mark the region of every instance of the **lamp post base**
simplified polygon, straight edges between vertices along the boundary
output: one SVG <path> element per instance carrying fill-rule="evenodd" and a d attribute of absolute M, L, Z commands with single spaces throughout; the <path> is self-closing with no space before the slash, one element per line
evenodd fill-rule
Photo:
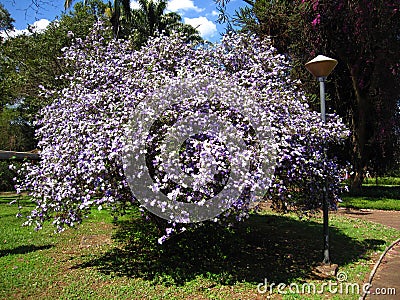
<path fill-rule="evenodd" d="M 323 264 L 319 265 L 312 271 L 314 275 L 322 279 L 331 278 L 336 276 L 338 269 L 338 265 L 336 264 Z"/>

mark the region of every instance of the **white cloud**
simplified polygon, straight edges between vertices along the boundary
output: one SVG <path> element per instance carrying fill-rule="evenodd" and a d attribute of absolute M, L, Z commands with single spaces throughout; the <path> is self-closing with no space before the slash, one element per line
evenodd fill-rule
<path fill-rule="evenodd" d="M 140 6 L 138 2 L 133 0 L 133 1 L 130 2 L 130 7 L 131 9 L 135 9 L 135 10 L 140 8 Z"/>
<path fill-rule="evenodd" d="M 193 10 L 197 12 L 201 12 L 205 10 L 194 5 L 194 2 L 191 0 L 169 0 L 168 3 L 167 10 L 170 11 L 174 12 L 181 11 L 186 11 Z"/>
<path fill-rule="evenodd" d="M 211 13 L 212 16 L 217 16 L 220 14 L 216 11 L 214 9 Z"/>
<path fill-rule="evenodd" d="M 11 30 L 13 31 L 8 30 L 6 31 L 0 31 L 0 37 L 7 39 L 9 37 L 14 37 L 22 34 L 27 33 L 27 30 Z"/>
<path fill-rule="evenodd" d="M 34 27 L 33 31 L 37 32 L 41 32 L 45 30 L 50 23 L 50 21 L 46 19 L 41 19 L 37 21 L 35 21 L 32 25 L 33 29 Z"/>
<path fill-rule="evenodd" d="M 50 21 L 46 19 L 41 19 L 37 21 L 30 25 L 33 32 L 38 32 L 38 33 L 42 32 L 47 28 L 50 23 Z M 29 35 L 30 33 L 28 29 L 26 29 L 20 30 L 16 29 L 14 30 L 5 32 L 5 31 L 0 32 L 0 36 L 5 38 L 12 37 L 13 37 L 24 34 Z"/>
<path fill-rule="evenodd" d="M 196 12 L 201 12 L 205 9 L 197 7 L 194 3 L 193 0 L 169 0 L 167 4 L 166 12 L 167 11 L 168 12 L 187 11 L 192 10 Z M 130 4 L 131 9 L 139 9 L 140 7 L 138 1 L 132 0 Z"/>
<path fill-rule="evenodd" d="M 189 24 L 191 25 L 199 31 L 201 36 L 205 39 L 214 37 L 217 32 L 217 29 L 216 24 L 206 18 L 201 16 L 202 17 L 192 18 L 184 18 L 184 22 L 185 24 Z"/>

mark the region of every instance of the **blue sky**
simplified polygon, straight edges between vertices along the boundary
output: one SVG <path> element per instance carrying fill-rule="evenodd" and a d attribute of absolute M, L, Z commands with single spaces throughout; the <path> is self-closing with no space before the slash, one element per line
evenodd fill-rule
<path fill-rule="evenodd" d="M 21 33 L 26 29 L 28 25 L 35 25 L 39 30 L 43 29 L 52 21 L 64 11 L 64 0 L 1 0 L 1 2 L 10 13 L 15 20 L 15 26 L 17 33 Z M 199 30 L 203 38 L 214 42 L 220 40 L 220 34 L 224 32 L 225 26 L 217 23 L 217 6 L 214 1 L 210 0 L 203 1 L 199 0 L 168 0 L 168 10 L 178 12 L 182 17 L 185 23 L 191 24 Z M 228 12 L 232 14 L 238 7 L 246 5 L 242 0 L 232 0 L 228 5 Z M 135 8 L 138 2 L 131 0 L 131 7 Z"/>

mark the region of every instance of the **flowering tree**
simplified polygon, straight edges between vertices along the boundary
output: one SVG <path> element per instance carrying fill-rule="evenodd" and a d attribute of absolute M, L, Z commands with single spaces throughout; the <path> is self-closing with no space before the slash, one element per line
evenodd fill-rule
<path fill-rule="evenodd" d="M 276 207 L 283 208 L 293 205 L 300 209 L 313 209 L 321 206 L 322 181 L 328 181 L 330 205 L 335 206 L 340 192 L 341 170 L 334 159 L 323 160 L 322 142 L 339 143 L 348 133 L 338 117 L 331 115 L 327 125 L 322 124 L 318 114 L 309 110 L 304 94 L 288 77 L 290 66 L 283 56 L 278 54 L 268 39 L 262 40 L 247 35 L 226 35 L 220 45 L 200 47 L 187 44 L 184 36 L 177 34 L 170 37 L 161 36 L 150 39 L 139 51 L 132 49 L 129 42 L 119 40 L 107 41 L 102 36 L 100 27 L 84 40 L 77 39 L 74 45 L 65 50 L 65 58 L 75 72 L 64 76 L 70 80 L 70 85 L 62 90 L 44 91 L 53 103 L 43 109 L 37 121 L 39 145 L 42 159 L 38 165 L 26 165 L 26 179 L 18 185 L 18 190 L 28 190 L 38 204 L 26 223 L 40 228 L 45 220 L 52 219 L 58 230 L 80 223 L 93 207 L 109 207 L 116 212 L 122 212 L 127 205 L 138 205 L 150 209 L 143 212 L 154 220 L 167 219 L 158 223 L 166 231 L 160 242 L 173 232 L 209 219 L 228 224 L 248 216 L 255 187 L 262 188 L 261 196 L 272 199 Z M 216 205 L 220 210 L 211 218 L 202 218 L 198 208 L 211 207 L 210 200 L 225 191 L 228 185 L 235 193 L 222 197 Z M 145 182 L 144 189 L 162 193 L 164 198 L 147 199 L 140 190 L 130 189 L 139 182 Z M 165 140 L 178 130 L 184 136 L 172 152 Z M 178 214 L 171 208 L 169 219 L 162 214 L 171 207 L 188 204 L 194 209 Z M 199 128 L 209 128 L 204 132 L 191 132 L 195 122 Z M 191 180 L 188 184 L 180 179 L 181 173 Z M 181 172 L 175 173 L 170 169 L 179 164 Z M 146 172 L 151 181 L 142 181 Z"/>

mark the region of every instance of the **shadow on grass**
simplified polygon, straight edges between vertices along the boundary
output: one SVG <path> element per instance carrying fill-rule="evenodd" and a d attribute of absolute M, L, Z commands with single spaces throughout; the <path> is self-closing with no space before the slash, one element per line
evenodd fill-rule
<path fill-rule="evenodd" d="M 361 190 L 357 191 L 353 191 L 348 193 L 349 196 L 363 197 L 367 197 L 377 199 L 387 198 L 392 199 L 399 199 L 400 201 L 400 186 L 363 186 Z"/>
<path fill-rule="evenodd" d="M 8 195 L 0 195 L 0 204 L 10 204 L 10 202 L 15 201 L 15 202 L 19 201 L 20 204 L 28 205 L 30 206 L 34 205 L 34 204 L 29 196 Z"/>
<path fill-rule="evenodd" d="M 10 249 L 0 250 L 0 257 L 3 257 L 8 255 L 25 254 L 41 250 L 49 249 L 53 247 L 53 245 L 44 245 L 40 246 L 32 245 L 22 245 L 24 246 L 19 246 L 12 249 Z"/>
<path fill-rule="evenodd" d="M 289 282 L 298 277 L 307 278 L 312 277 L 312 268 L 322 261 L 322 225 L 312 221 L 301 221 L 282 216 L 270 215 L 254 215 L 233 232 L 214 224 L 210 224 L 191 232 L 186 232 L 168 241 L 162 246 L 155 243 L 157 236 L 157 230 L 153 226 L 138 219 L 121 223 L 114 237 L 115 240 L 124 244 L 123 249 L 115 248 L 98 258 L 88 257 L 88 261 L 73 268 L 96 267 L 99 271 L 116 276 L 126 276 L 140 278 L 158 283 L 181 285 L 199 276 L 212 279 L 221 284 L 231 284 L 238 281 L 258 283 L 267 278 L 269 282 Z M 350 238 L 335 228 L 331 228 L 333 261 L 341 265 L 357 260 L 368 251 L 384 244 L 384 240 L 368 240 L 360 242 Z"/>

